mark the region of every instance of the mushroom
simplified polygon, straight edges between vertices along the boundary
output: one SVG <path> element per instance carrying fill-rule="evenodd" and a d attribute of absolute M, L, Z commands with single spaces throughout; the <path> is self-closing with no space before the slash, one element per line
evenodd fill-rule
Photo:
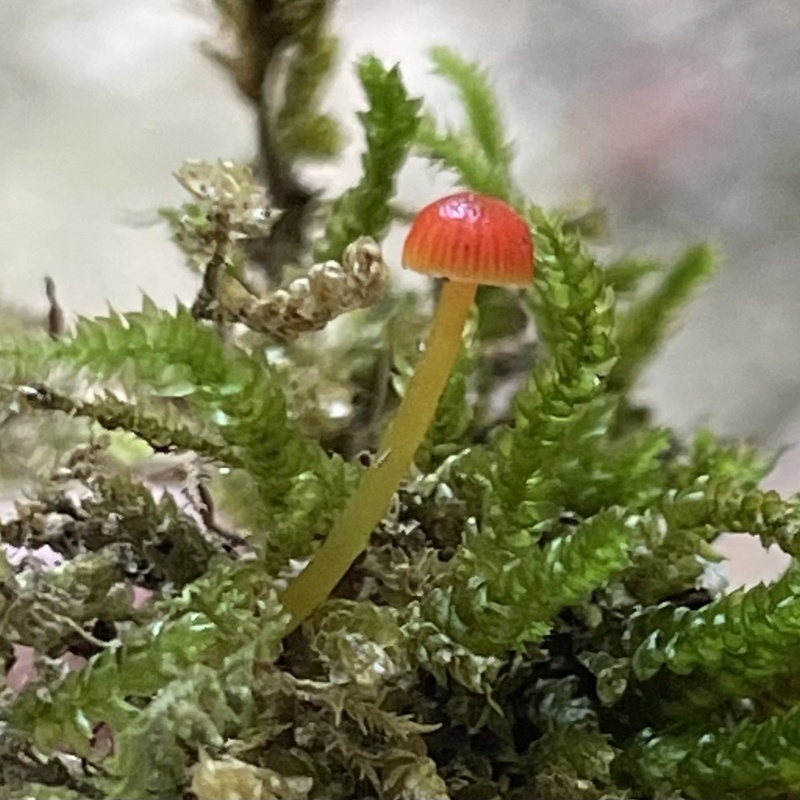
<path fill-rule="evenodd" d="M 406 474 L 430 424 L 461 347 L 463 329 L 470 312 L 479 284 L 517 286 L 530 284 L 533 276 L 533 245 L 529 225 L 503 200 L 467 191 L 442 198 L 422 209 L 413 223 L 403 249 L 403 266 L 428 275 L 445 278 L 428 341 L 395 417 L 381 441 L 375 464 L 368 468 L 329 535 L 306 568 L 290 584 L 280 600 L 292 617 L 290 629 L 294 629 L 327 597 L 359 554 L 367 547 L 372 532 L 389 509 L 392 498 Z"/>

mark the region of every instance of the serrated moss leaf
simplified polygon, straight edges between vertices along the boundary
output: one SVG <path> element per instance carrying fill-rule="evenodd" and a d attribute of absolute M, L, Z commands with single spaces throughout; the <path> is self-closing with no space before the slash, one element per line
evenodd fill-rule
<path fill-rule="evenodd" d="M 316 260 L 339 259 L 346 246 L 360 236 L 370 236 L 380 242 L 385 235 L 391 220 L 390 200 L 393 194 L 397 174 L 405 161 L 420 120 L 419 116 L 420 100 L 409 97 L 403 84 L 398 65 L 388 69 L 373 55 L 360 60 L 358 67 L 359 78 L 369 103 L 368 110 L 358 114 L 366 136 L 366 150 L 362 158 L 362 176 L 359 183 L 347 191 L 333 203 L 323 239 L 314 247 Z"/>

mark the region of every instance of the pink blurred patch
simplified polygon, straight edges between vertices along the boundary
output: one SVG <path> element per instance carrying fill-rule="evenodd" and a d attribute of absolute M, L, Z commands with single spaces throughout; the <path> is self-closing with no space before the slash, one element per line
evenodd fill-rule
<path fill-rule="evenodd" d="M 14 648 L 16 659 L 6 675 L 6 682 L 9 688 L 15 691 L 19 691 L 23 687 L 30 681 L 37 677 L 37 673 L 35 667 L 35 650 L 31 647 L 19 645 L 15 645 Z"/>
<path fill-rule="evenodd" d="M 36 652 L 34 648 L 23 645 L 14 645 L 16 659 L 6 675 L 6 682 L 9 688 L 15 691 L 21 690 L 25 685 L 39 677 L 35 666 Z M 60 658 L 65 672 L 71 672 L 81 669 L 87 663 L 86 659 L 68 651 Z"/>
<path fill-rule="evenodd" d="M 744 90 L 735 74 L 711 65 L 699 65 L 695 70 L 663 75 L 607 75 L 605 81 L 596 77 L 589 87 L 591 94 L 576 102 L 571 124 L 575 142 L 591 148 L 588 157 L 593 169 L 605 180 L 614 182 L 634 177 L 638 179 L 706 169 L 725 153 L 720 145 L 728 135 L 738 104 L 737 96 Z M 609 86 L 607 92 L 598 87 Z"/>
<path fill-rule="evenodd" d="M 139 587 L 133 587 L 133 608 L 139 609 L 148 603 L 154 595 L 154 591 Z"/>

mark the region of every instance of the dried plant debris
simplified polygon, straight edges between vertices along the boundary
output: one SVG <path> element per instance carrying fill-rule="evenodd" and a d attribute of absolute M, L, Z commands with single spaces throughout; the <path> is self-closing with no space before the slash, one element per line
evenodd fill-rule
<path fill-rule="evenodd" d="M 145 299 L 140 310 L 83 320 L 66 330 L 52 290 L 50 326 L 0 326 L 0 464 L 9 487 L 25 486 L 0 516 L 0 648 L 5 668 L 0 704 L 0 800 L 35 798 L 176 800 L 702 800 L 794 797 L 800 781 L 800 684 L 791 668 L 800 652 L 800 585 L 796 563 L 773 585 L 725 595 L 714 577 L 714 537 L 721 531 L 751 533 L 797 557 L 800 503 L 758 487 L 771 462 L 747 446 L 700 431 L 690 442 L 656 425 L 629 394 L 677 310 L 712 271 L 712 252 L 698 245 L 667 266 L 648 260 L 601 264 L 585 241 L 592 220 L 540 209 L 512 180 L 512 149 L 484 71 L 443 49 L 433 52 L 436 71 L 455 86 L 465 105 L 465 127 L 448 130 L 407 93 L 399 70 L 366 56 L 357 67 L 366 96 L 364 169 L 356 184 L 319 209 L 318 225 L 305 218 L 290 269 L 259 282 L 254 242 L 271 242 L 281 220 L 275 166 L 309 153 L 326 126 L 315 104 L 332 56 L 324 2 L 216 2 L 234 42 L 221 61 L 269 122 L 262 144 L 281 143 L 271 172 L 226 162 L 187 164 L 177 176 L 192 199 L 165 215 L 200 284 L 194 304 L 168 311 Z M 381 246 L 398 207 L 395 179 L 410 153 L 431 159 L 466 187 L 502 196 L 515 205 L 536 234 L 537 277 L 531 292 L 485 295 L 416 465 L 359 557 L 323 604 L 296 631 L 281 603 L 286 588 L 318 550 L 362 474 L 380 467 L 382 453 L 372 451 L 390 407 L 404 394 L 427 321 L 425 303 L 391 296 Z M 276 106 L 270 70 L 282 62 L 288 97 Z M 312 333 L 354 309 L 335 341 Z M 498 377 L 516 388 L 515 400 L 497 396 Z"/>
<path fill-rule="evenodd" d="M 314 781 L 309 776 L 285 776 L 271 769 L 255 767 L 251 764 L 232 758 L 214 760 L 201 752 L 201 760 L 194 769 L 191 787 L 198 800 L 217 800 L 223 797 L 238 798 L 254 800 L 308 800 Z"/>
<path fill-rule="evenodd" d="M 242 244 L 244 240 L 267 236 L 279 214 L 268 208 L 265 189 L 255 181 L 252 170 L 248 165 L 220 161 L 215 163 L 201 162 L 187 162 L 176 174 L 177 181 L 195 198 L 176 209 L 162 209 L 162 214 L 170 225 L 175 243 L 185 253 L 189 267 L 204 274 L 203 286 L 195 305 L 198 315 L 210 313 L 213 309 L 220 282 L 226 279 L 242 284 L 246 278 L 246 257 Z M 247 293 L 245 282 L 239 291 Z"/>
<path fill-rule="evenodd" d="M 344 248 L 340 263 L 333 259 L 310 266 L 306 276 L 294 279 L 287 287 L 259 296 L 246 280 L 246 255 L 239 245 L 243 239 L 266 235 L 278 214 L 267 210 L 265 192 L 255 183 L 249 167 L 223 162 L 212 164 L 190 162 L 177 175 L 178 181 L 198 199 L 178 209 L 162 212 L 171 224 L 176 243 L 184 250 L 191 266 L 204 273 L 203 287 L 193 307 L 195 316 L 229 322 L 241 322 L 254 331 L 285 341 L 304 332 L 321 330 L 338 315 L 375 304 L 383 297 L 388 283 L 388 269 L 378 245 L 368 237 L 361 237 Z"/>
<path fill-rule="evenodd" d="M 280 340 L 288 340 L 303 332 L 321 330 L 336 317 L 350 311 L 371 306 L 383 298 L 389 279 L 389 271 L 378 246 L 372 239 L 365 237 L 347 246 L 340 264 L 333 260 L 313 265 L 309 270 L 307 277 L 297 278 L 285 289 L 279 289 L 264 299 L 255 302 L 249 307 L 239 311 L 238 318 L 253 330 L 268 334 Z"/>
<path fill-rule="evenodd" d="M 300 172 L 300 162 L 310 159 L 328 159 L 338 154 L 342 144 L 341 128 L 332 115 L 323 109 L 324 91 L 336 62 L 338 42 L 329 25 L 332 0 L 213 0 L 219 14 L 220 36 L 206 46 L 206 53 L 227 72 L 254 114 L 258 150 L 256 173 L 266 187 L 271 204 L 284 212 L 267 237 L 250 243 L 249 251 L 254 265 L 271 284 L 280 280 L 283 266 L 303 257 L 317 202 L 317 193 L 304 184 Z M 373 232 L 362 230 L 352 237 Z"/>

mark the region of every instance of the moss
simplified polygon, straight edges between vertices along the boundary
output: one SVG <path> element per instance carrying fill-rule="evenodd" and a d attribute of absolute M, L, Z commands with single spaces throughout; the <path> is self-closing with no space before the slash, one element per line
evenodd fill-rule
<path fill-rule="evenodd" d="M 645 260 L 601 264 L 587 241 L 601 215 L 541 210 L 511 181 L 512 152 L 485 73 L 446 50 L 433 52 L 435 70 L 455 85 L 464 103 L 464 128 L 447 130 L 405 90 L 400 72 L 368 55 L 357 66 L 366 97 L 364 171 L 357 183 L 295 229 L 291 255 L 265 286 L 258 242 L 273 240 L 296 159 L 334 152 L 334 122 L 316 107 L 335 52 L 323 3 L 218 1 L 235 47 L 220 59 L 261 115 L 264 171 L 226 162 L 187 165 L 177 175 L 190 198 L 164 215 L 199 280 L 196 302 L 169 312 L 145 300 L 141 310 L 79 321 L 73 330 L 0 332 L 3 471 L 28 481 L 33 493 L 0 528 L 5 548 L 27 547 L 27 556 L 0 563 L 0 648 L 8 668 L 22 645 L 33 649 L 36 672 L 25 687 L 0 696 L 0 797 L 192 798 L 230 797 L 421 800 L 661 798 L 788 797 L 798 783 L 800 691 L 786 661 L 799 652 L 797 567 L 774 585 L 717 597 L 697 583 L 715 555 L 709 544 L 719 531 L 751 532 L 795 555 L 798 502 L 757 488 L 771 462 L 748 448 L 701 431 L 691 443 L 654 424 L 628 394 L 680 308 L 712 271 L 712 252 L 691 247 L 673 266 Z M 426 445 L 365 553 L 306 624 L 289 635 L 280 594 L 327 534 L 360 474 L 381 458 L 368 450 L 405 385 L 425 323 L 421 304 L 388 293 L 380 245 L 398 211 L 396 177 L 409 155 L 429 158 L 469 188 L 503 195 L 526 217 L 537 239 L 537 276 L 530 292 L 484 295 Z M 285 67 L 285 102 L 261 91 L 278 61 Z M 337 316 L 343 318 L 337 342 L 315 335 Z M 520 385 L 513 404 L 502 405 L 501 387 Z M 539 343 L 532 348 L 527 320 L 535 321 Z M 659 273 L 654 291 L 639 287 Z"/>

